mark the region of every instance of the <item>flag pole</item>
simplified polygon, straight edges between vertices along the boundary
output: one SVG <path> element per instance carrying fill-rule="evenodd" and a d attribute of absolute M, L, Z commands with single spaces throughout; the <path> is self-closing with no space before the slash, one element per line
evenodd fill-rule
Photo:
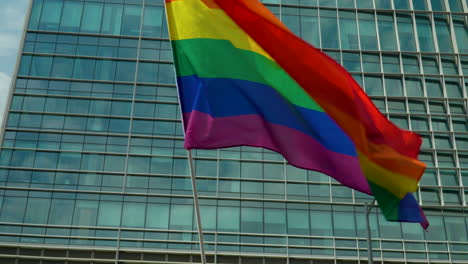
<path fill-rule="evenodd" d="M 366 214 L 366 219 L 367 235 L 368 253 L 368 262 L 369 264 L 373 264 L 373 253 L 372 249 L 371 232 L 370 226 L 369 215 L 373 208 L 374 202 L 375 204 L 375 199 L 370 203 L 366 202 L 365 204 Z"/>
<path fill-rule="evenodd" d="M 206 256 L 205 251 L 203 234 L 202 227 L 200 212 L 199 202 L 197 189 L 196 184 L 195 172 L 194 170 L 192 154 L 190 149 L 187 149 L 188 154 L 189 164 L 191 174 L 191 178 L 194 204 L 196 216 L 199 241 L 201 257 L 201 262 L 202 264 L 206 264 Z"/>
<path fill-rule="evenodd" d="M 197 228 L 199 239 L 201 262 L 203 264 L 207 264 L 204 244 L 204 240 L 201 220 L 199 203 L 198 194 L 196 185 L 195 170 L 194 170 L 192 154 L 190 149 L 187 149 L 190 171 L 191 175 L 192 189 L 193 198 L 195 211 L 196 216 Z M 177 75 L 174 67 L 174 74 L 178 97 L 179 108 L 181 115 L 181 121 L 183 129 L 184 137 L 185 139 L 185 126 L 182 108 L 180 97 L 180 91 L 179 86 L 177 80 Z M 167 26 L 169 35 L 170 35 L 170 30 L 167 11 L 166 5 L 166 1 L 164 1 L 164 8 Z M 174 50 L 171 44 L 171 49 L 174 57 L 175 57 Z"/>

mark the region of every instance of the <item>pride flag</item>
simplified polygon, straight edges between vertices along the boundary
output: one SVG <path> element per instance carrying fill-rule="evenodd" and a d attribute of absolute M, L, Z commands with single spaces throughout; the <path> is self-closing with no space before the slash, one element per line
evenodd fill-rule
<path fill-rule="evenodd" d="M 211 149 L 238 146 L 254 146 L 266 148 L 280 153 L 291 164 L 297 167 L 323 172 L 346 186 L 374 196 L 386 218 L 392 221 L 420 222 L 427 229 L 428 223 L 412 193 L 416 191 L 418 182 L 426 166 L 417 160 L 422 138 L 411 132 L 399 129 L 382 115 L 352 77 L 336 62 L 293 34 L 257 0 L 165 0 L 174 55 L 179 93 L 185 132 L 185 148 L 190 149 Z"/>

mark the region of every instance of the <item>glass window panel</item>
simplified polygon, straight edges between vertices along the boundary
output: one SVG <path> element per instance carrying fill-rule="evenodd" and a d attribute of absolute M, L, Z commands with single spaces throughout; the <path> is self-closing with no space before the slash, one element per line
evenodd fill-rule
<path fill-rule="evenodd" d="M 463 6 L 461 1 L 463 0 L 448 0 L 450 8 L 450 11 L 455 12 L 463 12 Z"/>
<path fill-rule="evenodd" d="M 159 63 L 159 70 L 158 81 L 159 83 L 170 84 L 175 84 L 175 73 L 173 67 L 175 67 L 171 64 L 165 64 L 161 63 L 160 65 Z"/>
<path fill-rule="evenodd" d="M 391 1 L 385 0 L 377 0 L 375 1 L 376 7 L 376 8 L 381 9 L 391 9 Z"/>
<path fill-rule="evenodd" d="M 431 0 L 432 10 L 437 11 L 446 11 L 445 6 L 445 1 L 443 0 Z"/>
<path fill-rule="evenodd" d="M 282 19 L 283 23 L 296 35 L 300 35 L 300 27 L 299 10 L 296 8 L 289 8 L 285 7 L 283 12 Z"/>
<path fill-rule="evenodd" d="M 337 15 L 336 11 L 328 10 L 321 10 L 320 15 L 320 24 L 322 40 L 322 48 L 339 48 L 338 28 Z"/>
<path fill-rule="evenodd" d="M 259 208 L 241 208 L 241 232 L 254 233 L 263 233 L 263 210 Z"/>
<path fill-rule="evenodd" d="M 423 203 L 425 204 L 440 205 L 440 195 L 437 189 L 433 188 L 423 188 L 425 189 L 421 189 L 421 195 Z"/>
<path fill-rule="evenodd" d="M 144 36 L 157 37 L 161 37 L 161 32 L 163 21 L 163 7 L 160 7 L 146 6 L 145 9 L 142 32 L 143 37 Z"/>
<path fill-rule="evenodd" d="M 312 200 L 317 201 L 330 201 L 330 185 L 326 184 L 309 184 L 308 188 L 309 190 L 309 196 Z"/>
<path fill-rule="evenodd" d="M 433 117 L 432 120 L 432 127 L 434 131 L 448 131 L 448 122 L 446 118 L 439 118 Z"/>
<path fill-rule="evenodd" d="M 454 29 L 457 41 L 459 53 L 468 53 L 468 44 L 467 46 L 468 40 L 468 24 L 465 22 L 466 18 L 461 16 L 454 16 L 453 19 Z"/>
<path fill-rule="evenodd" d="M 406 90 L 407 92 L 407 96 L 415 96 L 420 97 L 424 96 L 422 80 L 419 78 L 412 78 L 408 77 L 406 78 L 405 79 Z"/>
<path fill-rule="evenodd" d="M 126 202 L 124 204 L 122 218 L 122 226 L 127 227 L 138 227 L 143 228 L 145 223 L 145 218 L 146 204 L 144 203 L 132 203 Z"/>
<path fill-rule="evenodd" d="M 451 78 L 446 78 L 445 81 L 446 90 L 448 98 L 449 97 L 458 98 L 462 98 L 463 96 L 462 88 L 461 88 L 459 79 Z"/>
<path fill-rule="evenodd" d="M 414 35 L 413 24 L 412 20 L 410 15 L 406 15 L 399 14 L 397 17 L 398 32 L 400 44 L 400 49 L 403 51 L 416 51 L 416 47 Z"/>
<path fill-rule="evenodd" d="M 427 119 L 428 118 L 422 117 L 411 117 L 411 128 L 414 130 L 424 131 L 428 131 L 429 129 L 429 123 Z"/>
<path fill-rule="evenodd" d="M 105 165 L 104 170 L 107 171 L 122 171 L 124 170 L 125 160 L 125 156 L 121 156 L 107 155 L 105 158 Z"/>
<path fill-rule="evenodd" d="M 455 161 L 454 157 L 452 153 L 443 153 L 439 152 L 437 153 L 438 163 L 439 167 L 455 167 Z"/>
<path fill-rule="evenodd" d="M 115 78 L 115 73 L 116 69 L 117 61 L 111 60 L 96 60 L 96 64 L 95 73 L 94 79 L 99 80 L 114 80 Z"/>
<path fill-rule="evenodd" d="M 101 33 L 104 34 L 119 35 L 121 31 L 123 14 L 123 5 L 119 4 L 115 4 L 105 3 L 104 8 L 103 17 L 101 27 Z"/>
<path fill-rule="evenodd" d="M 428 10 L 428 5 L 426 1 L 427 0 L 413 0 L 413 6 L 415 10 Z"/>
<path fill-rule="evenodd" d="M 312 235 L 327 236 L 331 236 L 333 235 L 332 220 L 332 214 L 331 210 L 329 211 L 314 210 L 310 210 L 310 219 L 311 233 Z"/>
<path fill-rule="evenodd" d="M 206 230 L 211 231 L 215 231 L 216 229 L 216 218 L 217 220 L 216 213 L 217 209 L 216 206 L 200 206 L 200 214 L 204 217 L 201 217 L 202 225 L 203 229 Z M 260 226 L 259 229 L 255 229 L 261 232 L 262 228 Z M 252 231 L 255 232 L 259 232 L 257 231 Z M 261 224 L 263 223 L 262 221 Z"/>
<path fill-rule="evenodd" d="M 14 150 L 11 162 L 11 166 L 20 167 L 33 167 L 34 160 L 35 156 L 35 152 L 33 151 L 19 150 Z"/>
<path fill-rule="evenodd" d="M 30 16 L 29 21 L 28 29 L 37 30 L 39 22 L 41 12 L 43 4 L 43 0 L 37 0 L 32 3 L 32 8 Z"/>
<path fill-rule="evenodd" d="M 397 50 L 396 30 L 395 28 L 394 19 L 393 15 L 382 14 L 378 14 L 378 24 L 380 41 L 380 45 L 382 50 L 393 50 L 393 51 Z M 384 1 L 389 3 L 391 2 L 389 1 Z"/>
<path fill-rule="evenodd" d="M 298 199 L 307 200 L 308 194 L 308 187 L 306 184 L 302 183 L 297 184 L 289 183 L 287 185 L 287 191 L 288 197 L 292 198 L 293 199 Z"/>
<path fill-rule="evenodd" d="M 438 185 L 437 180 L 437 172 L 434 170 L 429 170 L 431 169 L 427 170 L 426 170 L 421 178 L 421 182 L 420 180 L 421 185 Z"/>
<path fill-rule="evenodd" d="M 134 113 L 133 111 L 134 116 L 143 117 L 154 117 L 155 109 L 155 104 L 153 103 L 140 103 L 136 102 L 134 106 Z"/>
<path fill-rule="evenodd" d="M 459 185 L 458 180 L 458 176 L 455 170 L 440 170 L 440 177 L 442 185 L 447 186 L 457 186 Z"/>
<path fill-rule="evenodd" d="M 102 115 L 110 115 L 111 103 L 110 101 L 98 100 L 91 100 L 89 106 L 89 114 Z"/>
<path fill-rule="evenodd" d="M 360 37 L 361 49 L 366 50 L 376 50 L 378 49 L 377 38 L 376 28 L 374 14 L 372 13 L 358 12 Z M 370 4 L 370 1 L 366 1 L 364 2 L 369 2 Z"/>
<path fill-rule="evenodd" d="M 357 72 L 361 71 L 361 66 L 360 55 L 359 53 L 343 52 L 343 66 L 349 71 L 353 71 Z"/>
<path fill-rule="evenodd" d="M 71 78 L 72 74 L 74 60 L 72 58 L 56 57 L 55 56 L 53 63 L 51 76 L 53 77 L 66 78 Z"/>
<path fill-rule="evenodd" d="M 390 113 L 405 113 L 406 111 L 406 106 L 404 101 L 400 100 L 388 100 L 388 108 Z"/>
<path fill-rule="evenodd" d="M 464 105 L 463 101 L 449 101 L 450 108 L 450 112 L 453 114 L 464 114 L 468 111 L 466 111 L 465 103 Z"/>
<path fill-rule="evenodd" d="M 188 230 L 192 230 L 193 210 L 193 206 L 186 205 L 172 204 L 170 211 L 170 229 Z"/>
<path fill-rule="evenodd" d="M 141 62 L 139 63 L 138 74 L 138 82 L 155 83 L 157 82 L 158 70 L 159 66 L 157 63 Z"/>
<path fill-rule="evenodd" d="M 227 207 L 219 206 L 218 209 L 218 230 L 220 231 L 233 232 L 239 232 L 240 220 L 240 212 L 239 208 L 235 207 Z"/>
<path fill-rule="evenodd" d="M 422 229 L 420 225 L 416 223 L 407 223 L 403 222 L 401 223 L 402 227 L 402 230 L 403 236 L 405 239 L 414 240 L 423 240 L 424 238 L 424 229 Z M 410 248 L 405 248 L 408 249 Z"/>
<path fill-rule="evenodd" d="M 135 72 L 136 62 L 126 61 L 118 61 L 117 64 L 117 68 L 116 77 L 118 81 L 122 81 L 133 82 L 135 78 Z"/>
<path fill-rule="evenodd" d="M 28 199 L 24 221 L 26 223 L 42 224 L 46 224 L 48 216 L 50 203 L 50 199 L 35 198 L 32 198 Z"/>
<path fill-rule="evenodd" d="M 467 226 L 463 217 L 455 216 L 445 216 L 446 229 L 448 237 L 449 240 L 454 241 L 466 241 L 467 237 Z"/>
<path fill-rule="evenodd" d="M 443 97 L 442 85 L 439 79 L 431 78 L 426 78 L 425 82 L 426 84 L 427 95 L 430 97 Z"/>
<path fill-rule="evenodd" d="M 146 227 L 148 228 L 163 229 L 168 229 L 169 227 L 169 204 L 148 204 L 147 206 L 146 217 Z"/>
<path fill-rule="evenodd" d="M 453 52 L 453 48 L 451 39 L 451 34 L 448 22 L 445 16 L 443 15 L 434 15 L 436 32 L 437 37 L 438 41 L 439 50 L 442 52 L 449 52 L 449 53 Z"/>
<path fill-rule="evenodd" d="M 91 59 L 80 59 L 80 58 L 75 60 L 75 62 L 73 72 L 73 78 L 80 79 L 87 79 L 92 80 L 94 76 L 95 60 Z"/>
<path fill-rule="evenodd" d="M 216 176 L 217 168 L 217 162 L 214 160 L 197 160 L 195 161 L 196 175 L 199 176 Z"/>
<path fill-rule="evenodd" d="M 43 97 L 29 97 L 29 96 L 24 98 L 22 110 L 29 111 L 43 111 L 45 102 L 45 98 Z"/>
<path fill-rule="evenodd" d="M 319 0 L 319 6 L 324 7 L 336 7 L 336 2 L 333 0 Z"/>
<path fill-rule="evenodd" d="M 35 162 L 34 167 L 37 168 L 50 168 L 55 169 L 57 165 L 58 155 L 58 153 L 50 152 L 37 152 L 35 158 Z"/>
<path fill-rule="evenodd" d="M 354 2 L 354 0 L 341 0 L 336 2 L 338 2 L 338 7 L 350 8 L 354 8 L 355 7 Z"/>
<path fill-rule="evenodd" d="M 75 210 L 73 216 L 73 225 L 86 226 L 92 226 L 96 225 L 97 218 L 98 214 L 98 201 L 88 200 L 78 200 L 76 201 Z"/>
<path fill-rule="evenodd" d="M 267 179 L 271 179 L 284 180 L 284 173 L 283 164 L 277 164 L 265 163 L 264 166 L 264 178 Z"/>
<path fill-rule="evenodd" d="M 391 116 L 390 119 L 394 124 L 403 129 L 409 129 L 408 123 L 408 119 L 405 117 L 401 117 Z"/>
<path fill-rule="evenodd" d="M 401 72 L 400 67 L 400 60 L 398 56 L 392 55 L 383 55 L 382 57 L 383 71 L 386 73 L 399 73 Z"/>
<path fill-rule="evenodd" d="M 34 56 L 24 55 L 21 58 L 20 66 L 18 70 L 18 75 L 28 75 L 30 71 L 31 64 L 32 58 Z"/>
<path fill-rule="evenodd" d="M 175 163 L 174 168 L 174 174 L 179 175 L 187 175 L 188 166 L 185 164 L 181 164 L 181 160 L 179 159 L 173 160 L 172 158 L 160 157 L 152 157 L 151 160 L 151 168 L 150 173 L 153 174 L 172 174 L 173 162 Z"/>
<path fill-rule="evenodd" d="M 94 154 L 83 154 L 82 162 L 81 167 L 82 170 L 101 171 L 103 170 L 104 162 L 104 155 Z"/>
<path fill-rule="evenodd" d="M 451 56 L 442 56 L 441 59 L 441 61 L 443 69 L 444 74 L 458 75 L 457 63 L 456 58 Z"/>
<path fill-rule="evenodd" d="M 300 19 L 301 35 L 302 39 L 303 39 L 316 47 L 320 47 L 320 39 L 318 18 L 317 11 L 316 9 L 302 9 L 300 10 L 301 14 Z"/>
<path fill-rule="evenodd" d="M 373 8 L 373 4 L 372 1 L 364 0 L 356 0 L 357 7 L 360 8 L 372 9 Z"/>
<path fill-rule="evenodd" d="M 282 209 L 275 209 L 265 208 L 264 211 L 264 218 L 265 224 L 264 222 L 265 233 L 274 234 L 285 234 L 286 232 L 286 210 Z"/>
<path fill-rule="evenodd" d="M 409 5 L 408 0 L 394 0 L 394 3 L 395 9 L 409 9 Z"/>
<path fill-rule="evenodd" d="M 122 27 L 121 34 L 124 35 L 131 35 L 136 36 L 139 34 L 141 21 L 142 10 L 142 6 L 130 5 L 125 5 L 124 8 L 122 23 Z"/>
<path fill-rule="evenodd" d="M 424 72 L 424 73 L 429 74 L 439 74 L 439 64 L 437 58 L 435 57 L 422 56 L 422 61 Z"/>
<path fill-rule="evenodd" d="M 27 199 L 23 197 L 4 197 L 3 202 L 3 204 L 0 216 L 0 220 L 3 222 L 15 222 L 19 223 L 23 221 L 23 219 L 25 212 Z"/>
<path fill-rule="evenodd" d="M 355 12 L 347 11 L 339 11 L 339 16 L 341 44 L 341 49 L 359 49 L 359 43 L 357 29 L 356 16 Z"/>
<path fill-rule="evenodd" d="M 114 116 L 130 116 L 131 110 L 132 105 L 131 102 L 115 101 L 112 102 L 111 115 Z"/>
<path fill-rule="evenodd" d="M 32 58 L 31 67 L 29 73 L 30 75 L 35 76 L 43 77 L 47 77 L 50 75 L 53 57 L 37 56 L 33 56 Z"/>
<path fill-rule="evenodd" d="M 46 0 L 43 5 L 41 17 L 38 28 L 40 30 L 45 30 L 54 31 L 58 30 L 61 16 L 63 1 L 64 0 Z"/>
<path fill-rule="evenodd" d="M 86 2 L 84 5 L 82 22 L 81 25 L 81 32 L 92 33 L 99 33 L 99 32 L 101 25 L 101 21 L 103 8 L 103 4 L 101 3 Z"/>
<path fill-rule="evenodd" d="M 403 66 L 405 74 L 406 73 L 416 73 L 416 74 L 420 73 L 419 61 L 417 56 L 405 55 L 402 56 L 403 62 Z"/>
<path fill-rule="evenodd" d="M 456 139 L 457 149 L 462 150 L 468 150 L 468 136 L 464 136 L 462 135 L 456 134 Z"/>
<path fill-rule="evenodd" d="M 403 89 L 402 80 L 399 78 L 395 78 L 385 77 L 385 85 L 387 93 L 387 95 L 392 96 L 403 96 Z"/>
<path fill-rule="evenodd" d="M 263 167 L 262 163 L 252 162 L 241 162 L 241 177 L 244 178 L 262 178 L 263 174 Z"/>
<path fill-rule="evenodd" d="M 334 214 L 333 215 L 334 235 L 339 236 L 356 236 L 355 229 L 356 231 L 354 214 L 353 212 L 342 212 L 336 211 L 332 213 Z"/>
<path fill-rule="evenodd" d="M 288 219 L 287 223 L 288 227 L 288 234 L 308 235 L 310 233 L 309 228 L 309 216 L 308 211 L 304 210 L 296 210 L 288 209 L 287 213 Z"/>
<path fill-rule="evenodd" d="M 48 221 L 49 224 L 56 225 L 71 225 L 72 223 L 73 213 L 75 201 L 74 200 L 58 199 L 53 199 L 51 203 Z"/>
<path fill-rule="evenodd" d="M 438 240 L 436 241 L 446 240 L 446 233 L 444 232 L 445 228 L 444 220 L 442 216 L 431 215 L 427 215 L 428 221 L 431 223 L 426 233 L 426 239 L 431 240 Z"/>
<path fill-rule="evenodd" d="M 63 11 L 60 24 L 60 31 L 71 32 L 78 32 L 80 26 L 82 14 L 83 7 L 83 3 L 79 2 L 71 1 L 64 1 L 63 7 Z"/>
<path fill-rule="evenodd" d="M 240 176 L 240 162 L 238 161 L 232 161 L 224 160 L 220 160 L 219 163 L 219 177 L 224 177 L 239 178 Z"/>
<path fill-rule="evenodd" d="M 379 55 L 369 54 L 364 54 L 362 55 L 363 65 L 364 71 L 369 72 L 381 72 L 380 68 L 380 59 Z"/>
<path fill-rule="evenodd" d="M 60 153 L 59 157 L 58 166 L 59 169 L 78 169 L 80 168 L 81 160 L 81 154 L 79 153 Z"/>
<path fill-rule="evenodd" d="M 418 34 L 418 35 L 420 50 L 424 52 L 433 52 L 435 51 L 433 38 L 432 26 L 430 20 L 428 16 L 417 15 L 416 18 L 416 23 Z"/>
<path fill-rule="evenodd" d="M 99 205 L 98 220 L 98 226 L 120 226 L 121 218 L 122 204 L 119 202 L 111 202 L 101 201 Z"/>
<path fill-rule="evenodd" d="M 69 99 L 69 101 L 67 105 L 67 113 L 83 114 L 87 114 L 88 112 L 89 104 L 89 100 L 73 99 Z"/>
<path fill-rule="evenodd" d="M 383 215 L 379 215 L 379 223 L 380 233 L 382 238 L 399 239 L 403 238 L 402 237 L 401 226 L 400 222 L 394 222 L 386 220 L 384 216 Z"/>
<path fill-rule="evenodd" d="M 367 94 L 370 95 L 383 95 L 383 85 L 382 78 L 377 76 L 364 76 L 365 88 Z"/>

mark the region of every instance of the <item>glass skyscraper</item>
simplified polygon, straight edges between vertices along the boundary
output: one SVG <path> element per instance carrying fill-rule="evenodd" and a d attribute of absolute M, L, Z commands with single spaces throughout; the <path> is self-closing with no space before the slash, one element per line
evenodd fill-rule
<path fill-rule="evenodd" d="M 171 263 L 200 262 L 198 240 L 187 155 L 184 149 L 171 49 L 168 37 L 162 0 L 32 0 L 21 55 L 9 100 L 8 111 L 0 137 L 0 264 Z M 362 86 L 382 112 L 396 124 L 421 134 L 425 141 L 419 158 L 429 166 L 415 195 L 428 216 L 431 225 L 427 233 L 419 225 L 386 221 L 376 208 L 370 215 L 375 263 L 468 263 L 468 3 L 463 0 L 266 0 L 265 4 L 293 31 L 343 65 Z M 209 262 L 232 264 L 260 264 L 367 263 L 367 251 L 364 203 L 372 201 L 371 197 L 342 186 L 326 175 L 289 166 L 280 155 L 260 148 L 240 147 L 210 151 L 198 150 L 193 152 L 201 207 L 201 214 Z"/>

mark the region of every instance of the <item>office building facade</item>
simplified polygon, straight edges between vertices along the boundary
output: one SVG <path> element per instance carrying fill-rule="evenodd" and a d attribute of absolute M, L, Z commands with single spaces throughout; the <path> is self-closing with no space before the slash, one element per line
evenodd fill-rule
<path fill-rule="evenodd" d="M 162 0 L 33 0 L 30 7 L 19 61 L 0 138 L 0 263 L 28 264 L 125 263 L 200 263 L 198 239 L 186 151 L 183 147 L 183 136 L 172 59 Z M 468 81 L 468 4 L 464 0 L 266 0 L 265 4 L 293 31 L 343 65 L 363 87 L 384 115 L 401 127 L 420 133 L 424 140 L 420 158 L 428 167 L 416 196 L 426 213 L 431 225 L 426 233 L 419 225 L 386 221 L 376 208 L 371 212 L 370 219 L 375 263 L 468 263 L 468 126 L 467 119 Z M 367 250 L 364 205 L 373 198 L 351 190 L 320 173 L 301 170 L 288 165 L 279 154 L 258 148 L 238 147 L 225 149 L 193 151 L 206 248 L 209 263 L 367 263 Z"/>

